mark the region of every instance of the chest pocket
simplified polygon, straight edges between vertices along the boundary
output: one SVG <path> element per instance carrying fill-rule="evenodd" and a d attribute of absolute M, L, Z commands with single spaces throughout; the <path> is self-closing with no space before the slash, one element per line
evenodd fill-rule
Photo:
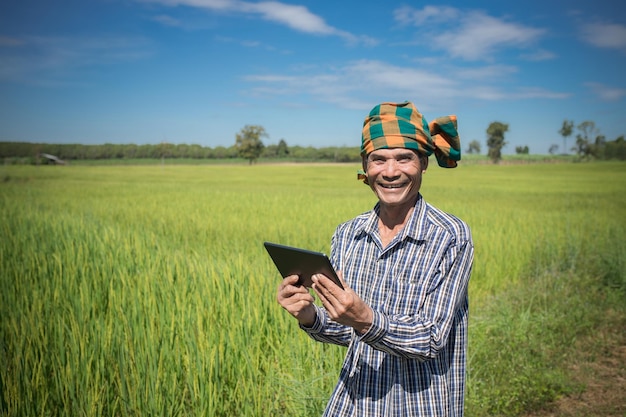
<path fill-rule="evenodd" d="M 415 315 L 421 310 L 428 294 L 434 290 L 439 279 L 439 273 L 435 266 L 417 262 L 410 262 L 400 266 L 387 277 L 387 292 L 383 306 L 383 312 L 395 315 Z"/>

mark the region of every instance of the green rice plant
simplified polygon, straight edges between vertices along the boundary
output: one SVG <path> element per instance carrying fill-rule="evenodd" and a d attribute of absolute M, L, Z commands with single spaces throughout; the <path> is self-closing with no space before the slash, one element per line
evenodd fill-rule
<path fill-rule="evenodd" d="M 336 382 L 345 349 L 310 341 L 275 301 L 279 276 L 261 244 L 266 240 L 327 252 L 335 225 L 371 208 L 377 199 L 367 187 L 356 181 L 357 165 L 294 165 L 76 166 L 5 166 L 0 169 L 0 313 L 0 416 L 46 415 L 305 416 L 320 414 Z M 426 200 L 466 220 L 473 230 L 477 256 L 470 286 L 471 307 L 468 415 L 515 414 L 521 408 L 535 407 L 571 389 L 559 361 L 573 356 L 556 348 L 589 333 L 600 320 L 604 306 L 598 300 L 616 307 L 624 300 L 624 219 L 626 169 L 622 163 L 505 166 L 467 165 L 454 170 L 428 169 L 422 190 Z"/>
<path fill-rule="evenodd" d="M 624 182 L 622 165 L 577 165 L 575 175 L 564 176 L 571 171 L 559 166 L 540 167 L 546 174 L 541 187 L 535 188 L 525 201 L 520 200 L 515 203 L 536 224 L 524 226 L 525 240 L 507 243 L 519 250 L 526 244 L 519 272 L 493 295 L 474 305 L 470 330 L 470 350 L 468 415 L 517 415 L 543 407 L 563 395 L 584 388 L 573 385 L 567 373 L 567 366 L 587 356 L 596 349 L 602 350 L 603 334 L 613 328 L 623 328 L 626 324 L 624 282 L 626 273 L 617 266 L 622 264 L 626 250 L 624 214 Z M 579 340 L 596 335 L 592 346 L 581 346 Z M 606 312 L 614 309 L 622 312 L 610 319 Z"/>

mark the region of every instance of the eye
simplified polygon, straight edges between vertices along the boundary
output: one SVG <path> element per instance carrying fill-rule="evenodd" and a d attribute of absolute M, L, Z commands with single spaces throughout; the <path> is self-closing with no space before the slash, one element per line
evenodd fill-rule
<path fill-rule="evenodd" d="M 386 161 L 384 158 L 378 157 L 372 157 L 370 161 L 372 163 L 375 165 L 384 165 Z"/>

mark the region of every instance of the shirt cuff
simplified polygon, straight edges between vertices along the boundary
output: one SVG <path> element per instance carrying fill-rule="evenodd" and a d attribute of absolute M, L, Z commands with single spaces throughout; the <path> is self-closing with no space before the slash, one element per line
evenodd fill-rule
<path fill-rule="evenodd" d="M 315 320 L 312 326 L 308 327 L 301 324 L 299 325 L 301 329 L 310 334 L 317 334 L 321 332 L 324 326 L 325 322 L 323 319 L 324 315 L 319 306 L 315 305 L 316 313 Z"/>
<path fill-rule="evenodd" d="M 373 315 L 372 322 L 368 330 L 360 337 L 363 342 L 370 344 L 375 343 L 382 339 L 387 333 L 389 328 L 389 323 L 386 316 L 379 312 L 373 310 Z"/>

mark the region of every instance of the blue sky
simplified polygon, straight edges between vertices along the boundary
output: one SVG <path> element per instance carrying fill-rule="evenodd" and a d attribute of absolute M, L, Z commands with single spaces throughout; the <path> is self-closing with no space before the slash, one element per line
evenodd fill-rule
<path fill-rule="evenodd" d="M 626 4 L 612 0 L 553 0 L 518 2 L 499 1 L 395 2 L 344 0 L 326 1 L 148 0 L 5 0 L 0 3 L 0 141 L 101 144 L 106 143 L 184 143 L 215 147 L 234 145 L 236 134 L 246 125 L 263 125 L 269 136 L 263 140 L 267 146 L 283 139 L 291 146 L 359 146 L 362 121 L 372 107 L 382 101 L 413 101 L 427 119 L 456 113 L 464 151 L 471 140 L 479 140 L 485 153 L 486 129 L 493 120 L 509 124 L 504 153 L 514 153 L 516 146 L 529 146 L 531 153 L 546 154 L 553 143 L 562 151 L 563 139 L 558 133 L 564 119 L 593 122 L 608 141 L 626 134 Z M 567 148 L 574 146 L 574 135 L 567 140 Z"/>

